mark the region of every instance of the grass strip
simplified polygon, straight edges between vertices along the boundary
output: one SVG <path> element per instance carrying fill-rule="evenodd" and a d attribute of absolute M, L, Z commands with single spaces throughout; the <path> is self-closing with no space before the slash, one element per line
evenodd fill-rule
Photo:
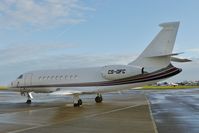
<path fill-rule="evenodd" d="M 0 86 L 0 90 L 6 90 L 7 88 L 8 87 L 2 86 Z"/>
<path fill-rule="evenodd" d="M 153 89 L 162 90 L 175 89 L 186 89 L 199 88 L 199 86 L 183 86 L 179 85 L 177 86 L 145 86 L 141 89 L 149 90 Z"/>

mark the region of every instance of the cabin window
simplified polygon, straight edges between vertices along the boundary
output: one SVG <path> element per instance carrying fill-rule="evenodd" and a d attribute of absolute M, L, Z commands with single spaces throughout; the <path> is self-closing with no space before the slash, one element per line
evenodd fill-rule
<path fill-rule="evenodd" d="M 74 79 L 77 79 L 78 76 L 76 75 L 75 74 Z"/>
<path fill-rule="evenodd" d="M 46 76 L 43 76 L 43 80 L 47 79 L 46 78 Z"/>
<path fill-rule="evenodd" d="M 16 79 L 22 79 L 23 77 L 23 75 L 21 75 Z"/>
<path fill-rule="evenodd" d="M 43 77 L 39 76 L 39 80 L 43 79 L 41 78 Z"/>
<path fill-rule="evenodd" d="M 47 80 L 51 79 L 50 78 L 50 76 L 47 76 Z"/>
<path fill-rule="evenodd" d="M 60 80 L 64 79 L 63 78 L 62 74 L 60 77 Z"/>
<path fill-rule="evenodd" d="M 59 76 L 56 76 L 55 79 L 58 80 Z"/>
<path fill-rule="evenodd" d="M 73 77 L 73 75 L 70 75 L 70 79 L 74 78 Z"/>

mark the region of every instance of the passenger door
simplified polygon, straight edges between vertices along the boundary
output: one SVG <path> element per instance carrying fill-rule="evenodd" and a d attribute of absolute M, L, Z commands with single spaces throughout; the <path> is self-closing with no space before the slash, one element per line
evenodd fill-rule
<path fill-rule="evenodd" d="M 24 79 L 24 86 L 28 86 L 32 85 L 32 73 L 28 73 L 23 76 L 25 76 Z"/>

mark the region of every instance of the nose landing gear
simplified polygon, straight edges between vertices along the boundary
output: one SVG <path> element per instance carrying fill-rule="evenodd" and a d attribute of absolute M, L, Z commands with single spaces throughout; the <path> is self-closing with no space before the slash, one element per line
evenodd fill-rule
<path fill-rule="evenodd" d="M 26 102 L 27 104 L 31 104 L 31 100 L 29 98 Z"/>
<path fill-rule="evenodd" d="M 22 96 L 27 96 L 27 101 L 26 102 L 27 104 L 31 104 L 32 103 L 31 99 L 33 99 L 33 97 L 31 93 L 32 92 L 28 92 L 30 91 L 25 88 L 20 88 L 21 97 Z"/>
<path fill-rule="evenodd" d="M 32 104 L 31 99 L 33 99 L 33 97 L 31 93 L 32 92 L 27 92 L 27 96 L 28 98 L 26 102 L 27 104 L 31 104 L 31 102 Z"/>

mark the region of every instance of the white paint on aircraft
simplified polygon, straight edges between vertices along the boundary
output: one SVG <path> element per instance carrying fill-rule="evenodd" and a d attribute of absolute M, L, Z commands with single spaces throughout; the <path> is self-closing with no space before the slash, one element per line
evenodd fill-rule
<path fill-rule="evenodd" d="M 16 80 L 11 83 L 10 90 L 15 91 L 21 92 L 22 95 L 27 95 L 28 98 L 27 103 L 31 103 L 32 96 L 30 92 L 41 93 L 50 93 L 53 95 L 73 95 L 74 106 L 81 106 L 82 102 L 78 95 L 85 94 L 97 94 L 96 102 L 102 102 L 102 98 L 101 93 L 116 91 L 120 91 L 155 83 L 163 79 L 168 78 L 177 74 L 182 70 L 171 66 L 171 57 L 177 54 L 172 54 L 173 49 L 179 25 L 179 22 L 171 22 L 169 23 L 164 23 L 159 25 L 163 28 L 161 30 L 148 46 L 135 61 L 133 61 L 127 65 L 110 65 L 99 67 L 82 68 L 74 69 L 50 70 L 45 70 L 33 71 L 25 73 L 19 76 Z"/>

